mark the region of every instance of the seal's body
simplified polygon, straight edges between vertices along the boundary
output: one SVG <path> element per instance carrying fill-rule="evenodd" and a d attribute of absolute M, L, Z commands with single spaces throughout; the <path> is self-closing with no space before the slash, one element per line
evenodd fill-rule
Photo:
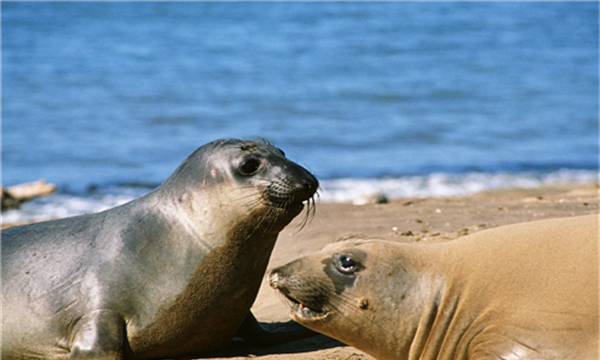
<path fill-rule="evenodd" d="M 335 338 L 381 359 L 516 359 L 520 360 L 567 359 L 573 360 L 598 359 L 598 215 L 524 223 L 487 230 L 450 242 L 430 244 L 405 244 L 375 240 L 352 240 L 329 245 L 321 252 L 299 259 L 272 271 L 269 278 L 271 285 L 285 295 L 290 305 L 292 318 L 304 326 Z"/>
<path fill-rule="evenodd" d="M 318 181 L 300 166 L 286 159 L 280 150 L 270 145 L 253 141 L 221 140 L 203 146 L 187 158 L 168 180 L 148 195 L 124 205 L 99 213 L 8 229 L 2 232 L 2 359 L 45 358 L 50 359 L 85 358 L 122 359 L 150 359 L 186 356 L 209 352 L 229 342 L 246 319 L 254 320 L 249 311 L 257 292 L 278 234 L 303 208 L 303 201 L 311 198 L 318 187 Z"/>

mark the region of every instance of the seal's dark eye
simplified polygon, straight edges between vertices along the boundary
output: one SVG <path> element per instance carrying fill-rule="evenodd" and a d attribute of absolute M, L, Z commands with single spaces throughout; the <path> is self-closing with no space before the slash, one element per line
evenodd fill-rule
<path fill-rule="evenodd" d="M 247 160 L 246 160 L 241 164 L 240 169 L 241 173 L 244 175 L 249 176 L 255 174 L 258 170 L 261 164 L 259 160 L 257 159 L 252 158 Z"/>
<path fill-rule="evenodd" d="M 341 271 L 345 273 L 352 273 L 355 269 L 356 271 L 357 264 L 355 260 L 349 255 L 340 255 L 337 262 L 338 268 Z"/>

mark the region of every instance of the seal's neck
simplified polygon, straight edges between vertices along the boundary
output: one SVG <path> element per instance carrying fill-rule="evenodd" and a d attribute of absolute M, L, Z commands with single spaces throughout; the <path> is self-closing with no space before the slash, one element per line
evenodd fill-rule
<path fill-rule="evenodd" d="M 366 351 L 380 359 L 424 359 L 451 358 L 469 326 L 463 312 L 465 305 L 461 296 L 460 285 L 447 278 L 448 269 L 444 268 L 443 258 L 446 254 L 443 249 L 431 244 L 420 246 L 412 244 L 399 247 L 400 253 L 396 255 L 401 258 L 406 271 L 404 275 L 391 278 L 396 282 L 387 288 L 394 289 L 394 306 L 384 305 L 390 311 L 383 311 L 381 316 L 389 317 L 376 322 L 388 324 L 394 329 L 393 334 L 389 334 L 389 328 L 380 328 L 381 334 L 374 338 L 372 351 Z"/>
<path fill-rule="evenodd" d="M 421 305 L 421 315 L 414 330 L 414 335 L 406 359 L 441 358 L 463 358 L 459 355 L 466 353 L 472 324 L 474 320 L 468 316 L 469 311 L 464 311 L 473 306 L 465 302 L 465 298 L 460 285 L 441 275 L 438 279 L 433 279 L 431 283 L 431 292 Z"/>
<path fill-rule="evenodd" d="M 450 299 L 447 299 L 443 279 L 431 274 L 427 274 L 408 286 L 408 290 L 396 304 L 388 319 L 382 322 L 390 324 L 394 330 L 391 334 L 388 327 L 380 329 L 383 333 L 377 337 L 385 342 L 381 344 L 376 344 L 379 340 L 375 341 L 373 351 L 369 353 L 379 359 L 411 359 L 436 358 L 435 346 L 443 341 L 444 328 L 452 321 L 453 313 Z"/>
<path fill-rule="evenodd" d="M 414 336 L 409 346 L 407 359 L 436 358 L 442 346 L 446 332 L 452 323 L 456 313 L 457 298 L 446 289 L 444 278 L 439 278 L 431 282 L 431 292 L 427 298 L 420 304 L 421 315 L 414 329 Z"/>

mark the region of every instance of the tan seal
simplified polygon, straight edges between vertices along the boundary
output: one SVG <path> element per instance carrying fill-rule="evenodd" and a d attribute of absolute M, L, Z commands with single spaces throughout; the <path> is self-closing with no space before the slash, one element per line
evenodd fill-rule
<path fill-rule="evenodd" d="M 350 240 L 329 245 L 322 251 L 294 261 L 272 271 L 269 277 L 271 286 L 280 291 L 290 306 L 292 318 L 304 326 L 342 341 L 380 359 L 450 359 L 577 360 L 598 359 L 599 304 L 598 275 L 598 215 L 593 215 L 518 224 L 487 230 L 450 242 L 422 244 L 406 244 L 376 240 Z"/>
<path fill-rule="evenodd" d="M 308 171 L 286 158 L 279 148 L 260 142 L 225 139 L 204 145 L 190 155 L 162 185 L 142 198 L 103 212 L 13 228 L 2 231 L 2 359 L 151 359 L 183 357 L 209 353 L 230 342 L 234 334 L 261 340 L 264 334 L 249 310 L 256 296 L 272 250 L 279 233 L 302 209 L 318 188 L 318 182 Z"/>

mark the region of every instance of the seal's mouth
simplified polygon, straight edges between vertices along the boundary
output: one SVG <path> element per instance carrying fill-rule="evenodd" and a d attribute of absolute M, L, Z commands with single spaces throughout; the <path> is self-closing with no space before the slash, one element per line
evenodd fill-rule
<path fill-rule="evenodd" d="M 304 207 L 306 205 L 304 205 L 307 200 L 303 201 L 297 201 L 293 202 L 277 199 L 272 199 L 267 197 L 268 204 L 273 207 L 278 209 L 291 211 L 296 210 L 301 211 Z"/>
<path fill-rule="evenodd" d="M 328 311 L 325 310 L 323 306 L 316 301 L 304 301 L 298 299 L 290 294 L 290 289 L 281 283 L 281 278 L 280 274 L 276 272 L 272 272 L 269 276 L 269 285 L 279 293 L 284 301 L 289 307 L 291 311 L 290 314 L 296 321 L 312 321 L 324 319 L 328 315 Z"/>
<path fill-rule="evenodd" d="M 305 207 L 305 203 L 302 201 L 292 203 L 286 202 L 277 202 L 267 199 L 267 201 L 263 202 L 272 212 L 273 215 L 287 219 L 289 221 L 295 217 L 302 213 Z"/>
<path fill-rule="evenodd" d="M 291 201 L 284 199 L 271 198 L 268 196 L 264 196 L 265 202 L 270 208 L 281 214 L 285 214 L 292 218 L 298 215 L 306 208 L 305 214 L 299 225 L 300 229 L 304 228 L 314 217 L 316 212 L 316 203 L 314 195 L 305 199 L 300 199 L 295 201 Z"/>
<path fill-rule="evenodd" d="M 305 204 L 314 206 L 315 201 L 314 199 L 314 195 L 308 196 L 298 197 L 288 196 L 284 196 L 280 194 L 273 194 L 268 188 L 263 195 L 265 199 L 271 206 L 279 208 L 286 209 L 299 208 L 297 207 L 303 208 Z"/>
<path fill-rule="evenodd" d="M 317 191 L 319 187 L 319 183 L 315 177 L 308 173 L 303 173 L 299 179 L 285 177 L 281 176 L 271 182 L 264 188 L 263 195 L 265 199 L 273 207 L 293 212 L 299 212 L 307 205 L 309 212 L 314 214 L 315 202 L 314 196 L 318 195 Z"/>
<path fill-rule="evenodd" d="M 324 309 L 319 309 L 311 308 L 297 300 L 286 294 L 282 293 L 286 300 L 291 310 L 291 314 L 295 319 L 305 321 L 310 321 L 321 320 L 325 318 L 328 314 Z"/>
<path fill-rule="evenodd" d="M 304 322 L 321 320 L 327 317 L 330 312 L 326 309 L 328 302 L 328 297 L 321 291 L 321 287 L 311 285 L 313 282 L 298 276 L 294 276 L 290 277 L 284 274 L 285 269 L 278 268 L 269 272 L 268 279 L 269 284 L 280 296 L 284 303 L 286 303 L 290 309 L 290 316 L 298 322 Z"/>

